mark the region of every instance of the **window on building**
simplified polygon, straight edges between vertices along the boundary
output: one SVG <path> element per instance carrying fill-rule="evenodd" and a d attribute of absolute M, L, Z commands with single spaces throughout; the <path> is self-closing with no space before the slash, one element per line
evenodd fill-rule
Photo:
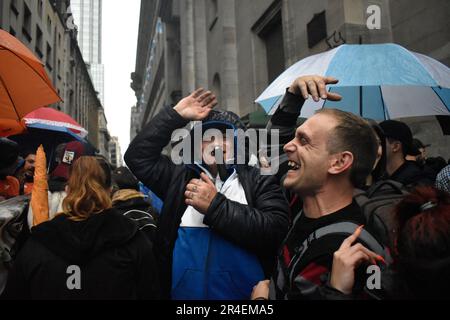
<path fill-rule="evenodd" d="M 276 79 L 285 69 L 285 58 L 284 47 L 283 32 L 281 14 L 280 10 L 273 18 L 265 27 L 259 35 L 265 43 L 267 60 L 268 79 L 269 83 Z"/>
<path fill-rule="evenodd" d="M 22 32 L 25 38 L 29 41 L 31 41 L 32 37 L 31 35 L 32 33 L 31 29 L 33 28 L 31 27 L 32 21 L 32 17 L 31 12 L 26 3 L 24 1 L 24 12 L 23 23 Z"/>
<path fill-rule="evenodd" d="M 322 40 L 326 39 L 327 35 L 327 31 L 325 11 L 322 12 L 314 15 L 313 19 L 307 24 L 307 28 L 308 44 L 309 48 L 311 48 L 318 44 Z"/>
<path fill-rule="evenodd" d="M 17 2 L 17 0 L 11 0 L 10 8 L 13 13 L 17 16 L 18 16 L 19 12 Z"/>
<path fill-rule="evenodd" d="M 52 64 L 52 49 L 48 42 L 47 44 L 46 51 L 46 65 L 50 71 L 53 69 Z"/>
<path fill-rule="evenodd" d="M 60 59 L 58 59 L 57 66 L 57 71 L 58 79 L 61 80 L 61 63 Z"/>
<path fill-rule="evenodd" d="M 47 16 L 47 30 L 49 34 L 51 34 L 52 24 L 50 16 Z"/>
<path fill-rule="evenodd" d="M 36 26 L 36 45 L 35 47 L 36 51 L 40 58 L 44 57 L 43 56 L 43 34 L 39 26 L 37 24 Z"/>
<path fill-rule="evenodd" d="M 43 14 L 43 0 L 38 0 L 37 3 L 37 9 L 39 17 L 42 18 Z"/>
<path fill-rule="evenodd" d="M 58 46 L 60 49 L 61 45 L 61 39 L 62 41 L 61 33 L 58 33 Z"/>

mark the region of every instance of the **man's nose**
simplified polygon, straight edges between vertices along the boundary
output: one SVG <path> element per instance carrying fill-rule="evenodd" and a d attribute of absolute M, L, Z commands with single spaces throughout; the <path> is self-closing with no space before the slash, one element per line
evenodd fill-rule
<path fill-rule="evenodd" d="M 286 153 L 289 153 L 294 152 L 295 147 L 292 141 L 288 143 L 283 147 L 283 151 Z"/>

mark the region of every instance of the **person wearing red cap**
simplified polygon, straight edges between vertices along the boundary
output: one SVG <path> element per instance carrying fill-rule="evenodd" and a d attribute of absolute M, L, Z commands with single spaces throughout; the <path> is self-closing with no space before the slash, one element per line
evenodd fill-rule
<path fill-rule="evenodd" d="M 70 173 L 70 168 L 77 159 L 85 155 L 90 155 L 83 144 L 83 143 L 77 141 L 66 143 L 64 149 L 58 148 L 56 149 L 60 149 L 55 156 L 57 165 L 50 175 L 48 183 L 49 187 L 49 196 L 48 200 L 49 208 L 49 220 L 53 219 L 57 213 L 63 212 L 62 203 L 66 196 L 67 195 L 65 189 Z M 30 229 L 33 227 L 33 212 L 30 206 L 28 214 L 28 225 Z"/>

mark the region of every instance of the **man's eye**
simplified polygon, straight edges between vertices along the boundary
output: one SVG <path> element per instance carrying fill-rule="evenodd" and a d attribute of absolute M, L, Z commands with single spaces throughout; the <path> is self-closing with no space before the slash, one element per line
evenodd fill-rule
<path fill-rule="evenodd" d="M 300 139 L 301 145 L 304 145 L 308 144 L 308 143 L 307 139 L 303 138 Z"/>

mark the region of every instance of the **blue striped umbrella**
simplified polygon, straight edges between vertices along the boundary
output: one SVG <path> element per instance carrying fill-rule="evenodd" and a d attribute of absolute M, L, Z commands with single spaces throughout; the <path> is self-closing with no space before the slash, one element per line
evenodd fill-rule
<path fill-rule="evenodd" d="M 286 90 L 296 78 L 305 75 L 316 75 L 331 76 L 340 80 L 338 85 L 329 86 L 329 91 L 338 93 L 343 96 L 343 100 L 339 102 L 325 101 L 314 102 L 312 98 L 307 100 L 302 110 L 301 117 L 307 118 L 313 115 L 315 111 L 321 108 L 335 108 L 354 113 L 366 118 L 381 120 L 410 117 L 440 115 L 450 115 L 450 69 L 441 63 L 427 56 L 409 51 L 403 47 L 395 44 L 374 44 L 372 45 L 342 45 L 332 50 L 303 59 L 292 66 L 277 78 L 261 95 L 256 101 L 270 115 L 274 113 L 280 102 Z"/>

